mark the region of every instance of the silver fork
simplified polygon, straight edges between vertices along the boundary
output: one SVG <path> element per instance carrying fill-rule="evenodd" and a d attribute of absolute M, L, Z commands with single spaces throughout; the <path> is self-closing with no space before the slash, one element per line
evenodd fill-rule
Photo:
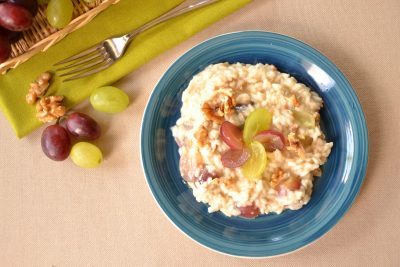
<path fill-rule="evenodd" d="M 210 4 L 220 0 L 188 0 L 157 18 L 147 23 L 130 33 L 117 37 L 107 39 L 75 55 L 54 64 L 57 68 L 56 71 L 61 72 L 60 77 L 67 77 L 64 81 L 69 81 L 88 76 L 101 71 L 113 65 L 118 59 L 122 57 L 128 45 L 138 34 L 163 22 L 188 12 Z"/>

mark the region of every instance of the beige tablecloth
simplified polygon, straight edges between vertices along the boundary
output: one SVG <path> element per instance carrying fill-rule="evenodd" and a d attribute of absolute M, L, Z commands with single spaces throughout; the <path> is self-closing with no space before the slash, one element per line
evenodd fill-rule
<path fill-rule="evenodd" d="M 129 93 L 132 103 L 124 113 L 111 116 L 95 112 L 85 103 L 78 108 L 90 114 L 100 122 L 104 133 L 98 143 L 105 153 L 106 160 L 100 168 L 91 170 L 79 169 L 70 160 L 60 163 L 49 160 L 42 153 L 40 145 L 41 129 L 22 140 L 17 140 L 3 115 L 0 115 L 1 136 L 0 153 L 0 266 L 292 266 L 400 266 L 400 176 L 397 171 L 400 164 L 399 139 L 400 109 L 398 105 L 400 94 L 400 1 L 396 0 L 325 0 L 255 0 L 254 2 L 162 55 L 116 84 Z M 249 260 L 230 257 L 213 252 L 193 242 L 174 227 L 158 208 L 148 189 L 141 169 L 139 153 L 139 129 L 144 108 L 153 87 L 169 65 L 187 49 L 210 37 L 223 33 L 249 29 L 256 29 L 283 33 L 303 40 L 324 53 L 345 73 L 358 94 L 367 118 L 370 138 L 370 159 L 366 179 L 359 196 L 350 210 L 335 227 L 318 241 L 300 251 L 276 258 L 257 260 Z"/>

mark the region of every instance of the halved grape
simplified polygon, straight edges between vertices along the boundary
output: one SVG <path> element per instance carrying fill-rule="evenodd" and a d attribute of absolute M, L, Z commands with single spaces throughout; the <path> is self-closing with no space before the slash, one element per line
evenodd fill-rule
<path fill-rule="evenodd" d="M 194 179 L 201 183 L 205 182 L 210 178 L 214 179 L 215 178 L 213 174 L 209 172 L 206 168 L 202 168 L 198 176 L 193 178 L 196 178 Z"/>
<path fill-rule="evenodd" d="M 93 144 L 86 142 L 79 142 L 74 145 L 71 150 L 70 155 L 71 158 L 74 163 L 79 166 L 85 168 L 94 168 L 96 167 L 102 162 L 103 158 L 101 150 L 96 146 Z"/>
<path fill-rule="evenodd" d="M 90 102 L 94 109 L 101 112 L 110 113 L 117 113 L 122 111 L 126 109 L 129 104 L 129 98 L 127 94 L 123 91 L 115 87 L 111 86 L 106 86 L 95 89 L 92 93 L 90 97 Z"/>
<path fill-rule="evenodd" d="M 302 111 L 293 110 L 293 115 L 296 120 L 303 126 L 309 128 L 313 128 L 316 126 L 315 121 L 315 119 L 312 114 L 308 112 Z"/>
<path fill-rule="evenodd" d="M 243 147 L 243 134 L 241 129 L 228 121 L 224 121 L 221 126 L 220 128 L 220 132 L 221 138 L 231 149 L 242 149 Z"/>
<path fill-rule="evenodd" d="M 257 180 L 261 179 L 261 177 L 267 166 L 268 161 L 267 158 L 267 154 L 264 147 L 260 142 L 256 141 L 252 141 L 248 147 L 250 151 L 251 155 L 250 157 L 242 167 L 242 170 L 243 174 L 247 179 L 252 180 Z"/>
<path fill-rule="evenodd" d="M 254 138 L 254 140 L 261 142 L 264 146 L 265 148 L 268 152 L 272 152 L 278 149 L 281 150 L 285 147 L 285 141 L 284 137 L 281 132 L 274 130 L 265 130 L 267 131 L 262 131 L 257 134 Z"/>
<path fill-rule="evenodd" d="M 192 168 L 190 160 L 187 156 L 182 155 L 180 158 L 179 163 L 179 169 L 181 174 L 185 181 L 190 182 L 194 182 L 193 176 L 189 173 Z"/>
<path fill-rule="evenodd" d="M 250 113 L 248 117 L 246 118 L 244 126 L 243 135 L 243 139 L 246 144 L 248 144 L 252 141 L 254 136 L 261 131 L 269 129 L 272 123 L 272 113 L 263 108 L 259 108 Z"/>
<path fill-rule="evenodd" d="M 73 4 L 71 0 L 50 0 L 47 7 L 46 12 L 47 19 L 51 26 L 58 29 L 65 28 L 63 27 L 67 26 L 72 19 L 73 13 Z"/>
<path fill-rule="evenodd" d="M 225 152 L 221 157 L 221 160 L 224 167 L 231 168 L 236 168 L 241 166 L 250 158 L 250 154 L 248 150 L 245 148 L 241 149 L 230 149 Z"/>
<path fill-rule="evenodd" d="M 215 178 L 215 176 L 211 173 L 204 167 L 200 170 L 200 171 L 196 176 L 195 169 L 195 164 L 192 163 L 189 157 L 185 156 L 181 156 L 180 158 L 179 165 L 180 172 L 185 181 L 190 182 L 204 182 L 206 181 L 210 178 Z"/>
<path fill-rule="evenodd" d="M 238 207 L 241 213 L 240 216 L 247 218 L 253 218 L 257 217 L 260 213 L 260 211 L 258 207 L 253 204 L 254 205 L 251 205 L 243 207 Z"/>

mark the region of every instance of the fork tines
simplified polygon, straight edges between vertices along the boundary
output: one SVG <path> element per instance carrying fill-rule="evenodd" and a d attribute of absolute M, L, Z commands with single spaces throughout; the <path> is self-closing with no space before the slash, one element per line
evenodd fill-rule
<path fill-rule="evenodd" d="M 61 73 L 59 77 L 68 77 L 62 81 L 70 81 L 76 79 L 85 77 L 100 71 L 107 68 L 113 63 L 113 59 L 109 55 L 105 48 L 102 44 L 99 44 L 82 52 L 71 57 L 65 59 L 53 65 L 57 67 L 56 71 Z"/>

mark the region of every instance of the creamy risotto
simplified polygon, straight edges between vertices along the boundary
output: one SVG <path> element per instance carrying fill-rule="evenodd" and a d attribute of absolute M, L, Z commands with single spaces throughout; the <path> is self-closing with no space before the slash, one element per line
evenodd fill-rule
<path fill-rule="evenodd" d="M 319 111 L 323 104 L 322 100 L 317 94 L 288 74 L 279 72 L 274 65 L 262 64 L 251 65 L 222 63 L 209 66 L 194 77 L 183 93 L 181 116 L 171 131 L 179 147 L 181 176 L 187 181 L 197 201 L 209 204 L 208 212 L 222 211 L 227 216 L 255 217 L 260 214 L 279 213 L 286 209 L 296 210 L 307 204 L 311 196 L 314 176 L 321 176 L 320 166 L 325 163 L 333 144 L 326 141 L 319 125 Z"/>

